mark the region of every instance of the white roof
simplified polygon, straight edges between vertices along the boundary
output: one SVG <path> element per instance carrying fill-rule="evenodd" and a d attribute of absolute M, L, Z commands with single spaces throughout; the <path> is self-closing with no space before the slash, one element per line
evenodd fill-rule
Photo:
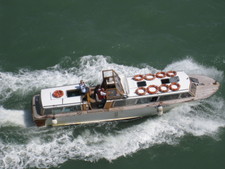
<path fill-rule="evenodd" d="M 157 95 L 167 95 L 173 93 L 179 93 L 188 92 L 189 90 L 190 80 L 188 75 L 184 72 L 177 72 L 177 76 L 179 77 L 179 81 L 177 83 L 181 84 L 180 85 L 180 89 L 176 91 L 173 91 L 169 90 L 168 92 L 162 93 L 158 91 L 156 94 L 151 94 L 152 96 Z M 128 94 L 128 98 L 131 97 L 143 97 L 136 94 L 136 92 L 135 92 L 138 87 L 137 84 L 138 81 L 133 80 L 133 77 L 129 77 L 128 76 L 127 81 L 129 88 Z M 167 79 L 171 77 L 166 77 L 164 78 L 156 78 L 153 80 L 141 80 L 146 82 L 146 86 L 142 86 L 146 88 L 150 85 L 155 85 L 159 87 L 162 83 L 161 80 L 163 79 Z M 143 96 L 149 96 L 149 95 L 146 91 L 146 94 Z M 167 85 L 169 85 L 168 83 Z"/>
<path fill-rule="evenodd" d="M 50 88 L 46 89 L 42 89 L 41 92 L 41 99 L 43 108 L 46 108 L 59 107 L 63 105 L 66 106 L 66 105 L 70 106 L 71 105 L 76 105 L 81 103 L 81 96 L 77 96 L 69 97 L 67 95 L 67 91 L 72 90 L 78 89 L 79 85 L 80 84 L 77 84 L 73 85 L 65 86 Z M 58 98 L 54 97 L 53 94 L 55 90 L 62 90 L 63 92 L 63 96 Z"/>
<path fill-rule="evenodd" d="M 50 88 L 41 90 L 41 99 L 43 108 L 50 108 L 66 106 L 80 105 L 82 101 L 80 95 L 72 96 L 68 97 L 67 95 L 68 91 L 75 90 L 79 88 L 79 84 L 75 84 L 73 85 L 65 86 Z M 150 93 L 149 95 L 146 91 L 146 94 L 141 96 L 137 95 L 135 91 L 138 87 L 137 83 L 138 81 L 133 80 L 133 77 L 129 77 L 121 76 L 121 80 L 124 88 L 127 94 L 128 98 L 134 98 L 149 97 Z M 178 93 L 189 92 L 190 82 L 189 76 L 186 73 L 182 72 L 177 72 L 177 76 L 179 77 L 179 81 L 177 82 L 181 85 L 180 86 L 179 90 L 175 91 L 168 90 L 170 91 L 163 93 L 162 93 L 158 91 L 156 94 L 151 94 L 151 96 L 156 96 L 167 95 L 173 93 Z M 146 88 L 150 85 L 154 85 L 159 86 L 162 84 L 162 79 L 168 79 L 171 77 L 167 77 L 163 78 L 156 78 L 153 80 L 142 80 L 146 82 L 146 86 L 142 86 Z M 63 91 L 63 96 L 58 98 L 53 96 L 53 94 L 56 90 L 60 90 Z"/>

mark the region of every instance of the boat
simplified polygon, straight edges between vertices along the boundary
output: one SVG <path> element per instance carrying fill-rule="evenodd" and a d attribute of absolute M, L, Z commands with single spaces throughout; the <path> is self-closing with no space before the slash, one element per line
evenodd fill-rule
<path fill-rule="evenodd" d="M 127 77 L 124 75 L 120 75 L 113 70 L 102 70 L 102 82 L 98 85 L 89 87 L 89 91 L 84 95 L 80 92 L 79 83 L 71 85 L 42 89 L 40 93 L 32 97 L 32 117 L 37 126 L 59 126 L 85 124 L 135 119 L 150 116 L 160 116 L 182 103 L 205 99 L 213 95 L 219 88 L 220 83 L 209 77 L 201 75 L 189 75 L 182 71 L 173 71 L 144 74 L 137 74 L 133 76 Z M 96 92 L 97 86 L 105 89 L 106 99 L 104 103 L 99 100 Z"/>

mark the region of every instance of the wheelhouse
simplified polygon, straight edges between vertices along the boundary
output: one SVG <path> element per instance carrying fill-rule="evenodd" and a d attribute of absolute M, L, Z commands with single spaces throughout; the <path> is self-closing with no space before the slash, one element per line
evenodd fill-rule
<path fill-rule="evenodd" d="M 114 99 L 124 98 L 125 93 L 121 80 L 120 76 L 113 70 L 103 70 L 102 73 L 103 81 L 101 86 L 104 88 L 105 88 L 107 95 L 107 99 L 111 100 Z"/>

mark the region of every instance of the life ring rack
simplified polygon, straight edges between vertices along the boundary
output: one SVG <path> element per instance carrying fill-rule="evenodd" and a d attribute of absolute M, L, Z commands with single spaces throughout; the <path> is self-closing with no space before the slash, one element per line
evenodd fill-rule
<path fill-rule="evenodd" d="M 141 96 L 146 94 L 146 88 L 142 87 L 138 87 L 140 88 L 137 88 L 135 92 L 136 94 Z"/>
<path fill-rule="evenodd" d="M 136 75 L 132 78 L 136 81 L 140 81 L 144 79 L 144 75 L 138 74 L 139 75 Z"/>
<path fill-rule="evenodd" d="M 64 94 L 65 93 L 61 90 L 55 90 L 53 93 L 53 95 L 55 98 L 59 98 L 63 96 Z"/>
<path fill-rule="evenodd" d="M 176 91 L 180 89 L 180 84 L 175 82 L 171 83 L 169 87 L 171 89 L 169 90 Z"/>
<path fill-rule="evenodd" d="M 166 74 L 167 77 L 173 77 L 177 75 L 177 72 L 175 71 L 167 71 Z"/>
<path fill-rule="evenodd" d="M 164 78 L 166 75 L 166 73 L 164 72 L 157 72 L 156 75 L 157 78 Z"/>
<path fill-rule="evenodd" d="M 159 86 L 159 91 L 164 93 L 169 91 L 169 89 L 170 89 L 168 85 L 164 84 L 163 84 Z"/>
<path fill-rule="evenodd" d="M 147 92 L 150 94 L 154 94 L 158 92 L 159 89 L 158 86 L 154 85 L 149 85 L 147 88 Z M 152 88 L 156 89 L 153 91 L 149 90 Z"/>
<path fill-rule="evenodd" d="M 148 81 L 153 80 L 155 79 L 155 75 L 151 73 L 147 74 L 145 74 L 144 79 L 146 80 L 150 80 Z"/>

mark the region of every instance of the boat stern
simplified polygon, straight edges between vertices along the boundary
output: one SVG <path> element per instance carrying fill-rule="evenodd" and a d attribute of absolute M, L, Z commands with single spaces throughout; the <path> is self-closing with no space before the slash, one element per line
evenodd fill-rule
<path fill-rule="evenodd" d="M 32 116 L 33 120 L 38 127 L 45 126 L 46 117 L 45 119 L 41 114 L 41 108 L 39 98 L 40 100 L 40 95 L 35 95 L 34 97 L 33 95 L 32 102 Z"/>

